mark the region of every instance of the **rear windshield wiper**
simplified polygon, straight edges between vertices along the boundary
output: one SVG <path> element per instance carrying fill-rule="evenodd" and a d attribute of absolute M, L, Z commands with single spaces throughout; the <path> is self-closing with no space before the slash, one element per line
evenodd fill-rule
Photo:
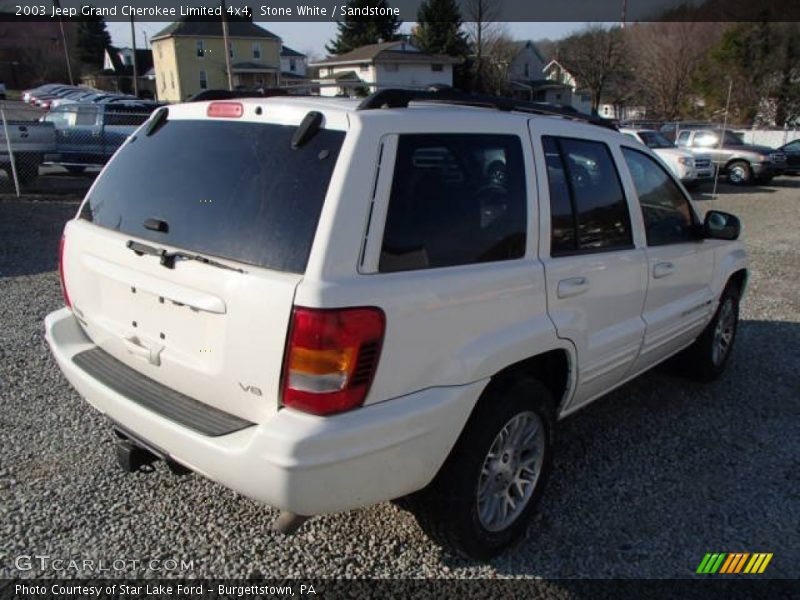
<path fill-rule="evenodd" d="M 241 273 L 246 273 L 243 269 L 233 267 L 203 256 L 180 251 L 170 252 L 162 248 L 158 248 L 137 242 L 133 240 L 129 240 L 126 245 L 130 249 L 138 256 L 147 255 L 159 256 L 160 264 L 170 269 L 174 268 L 176 259 L 187 260 L 194 260 L 212 266 Z"/>

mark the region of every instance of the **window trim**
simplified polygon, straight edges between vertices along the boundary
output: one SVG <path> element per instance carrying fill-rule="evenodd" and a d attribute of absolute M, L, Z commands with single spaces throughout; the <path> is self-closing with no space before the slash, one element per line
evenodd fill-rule
<path fill-rule="evenodd" d="M 196 41 L 196 57 L 202 59 L 206 58 L 205 57 L 205 49 L 204 40 L 200 39 Z"/>
<path fill-rule="evenodd" d="M 260 42 L 252 42 L 251 50 L 252 50 L 253 59 L 258 60 L 262 60 L 262 48 Z"/>
<path fill-rule="evenodd" d="M 446 129 L 421 133 L 414 131 L 384 135 L 376 147 L 376 154 L 373 207 L 364 227 L 363 258 L 360 252 L 356 267 L 358 274 L 368 276 L 397 277 L 420 276 L 430 272 L 445 273 L 458 269 L 494 269 L 517 264 L 522 261 L 527 261 L 537 254 L 540 218 L 538 210 L 539 195 L 537 189 L 530 187 L 536 185 L 537 173 L 530 138 L 518 132 L 505 129 L 494 131 L 479 130 L 467 132 Z M 519 144 L 523 182 L 522 187 L 525 215 L 525 239 L 523 253 L 517 257 L 488 261 L 389 271 L 380 271 L 380 263 L 398 157 L 401 137 L 420 135 L 463 136 L 497 136 L 514 138 Z"/>
<path fill-rule="evenodd" d="M 580 248 L 579 225 L 577 206 L 571 177 L 565 177 L 573 214 L 574 237 L 576 246 L 573 250 L 553 252 L 552 243 L 552 211 L 550 215 L 550 227 L 547 233 L 550 244 L 547 247 L 547 256 L 554 259 L 563 257 L 592 254 L 598 254 L 636 249 L 634 225 L 630 201 L 611 147 L 606 141 L 594 139 L 543 133 L 539 139 L 539 147 L 544 157 L 544 139 L 548 137 L 555 141 L 563 168 L 568 173 L 569 168 L 568 163 L 564 159 L 564 152 L 560 140 L 570 140 L 600 144 L 604 146 L 612 163 L 618 184 L 622 193 L 624 206 L 627 213 L 630 238 L 629 244 L 610 247 L 596 248 Z M 545 171 L 547 179 L 548 206 L 550 206 L 549 172 Z"/>

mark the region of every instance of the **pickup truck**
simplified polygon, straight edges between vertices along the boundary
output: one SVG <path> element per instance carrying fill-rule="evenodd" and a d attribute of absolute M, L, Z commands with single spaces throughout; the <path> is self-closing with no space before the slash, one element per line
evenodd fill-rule
<path fill-rule="evenodd" d="M 779 150 L 763 146 L 747 144 L 734 131 L 713 129 L 684 129 L 677 132 L 677 147 L 700 151 L 710 155 L 720 173 L 725 175 L 729 183 L 736 185 L 745 185 L 755 183 L 767 184 L 774 177 L 782 174 L 787 170 L 786 155 Z"/>
<path fill-rule="evenodd" d="M 733 349 L 748 266 L 738 218 L 718 210 L 701 213 L 678 180 L 649 149 L 597 119 L 547 105 L 449 92 L 382 90 L 364 99 L 273 97 L 190 103 L 160 108 L 109 161 L 63 234 L 59 266 L 65 306 L 45 317 L 46 338 L 61 371 L 81 395 L 108 418 L 120 467 L 129 472 L 160 460 L 177 472 L 191 470 L 282 511 L 274 527 L 290 533 L 312 515 L 343 511 L 394 499 L 413 512 L 428 535 L 464 555 L 486 560 L 525 535 L 551 468 L 557 422 L 671 357 L 679 357 L 683 376 L 708 382 L 722 376 Z M 624 419 L 611 435 L 626 435 Z M 124 485 L 149 485 L 138 478 Z"/>
<path fill-rule="evenodd" d="M 45 163 L 63 166 L 72 172 L 80 172 L 88 166 L 102 166 L 122 144 L 150 115 L 155 106 L 148 103 L 114 104 L 96 103 L 74 103 L 60 106 L 50 111 L 42 120 L 55 128 L 55 146 L 44 158 Z"/>
<path fill-rule="evenodd" d="M 12 120 L 5 122 L 10 140 L 6 139 L 5 130 L 0 123 L 0 170 L 4 170 L 10 179 L 12 175 L 11 161 L 8 149 L 8 140 L 14 157 L 18 180 L 22 184 L 30 183 L 38 177 L 38 170 L 43 161 L 44 155 L 53 151 L 55 147 L 55 131 L 53 125 L 32 121 L 19 121 Z"/>

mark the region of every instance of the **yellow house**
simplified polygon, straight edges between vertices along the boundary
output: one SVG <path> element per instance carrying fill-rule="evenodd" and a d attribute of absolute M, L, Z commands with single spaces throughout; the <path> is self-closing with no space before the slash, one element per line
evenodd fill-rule
<path fill-rule="evenodd" d="M 181 102 L 204 89 L 228 89 L 226 63 L 221 21 L 194 21 L 180 20 L 171 24 L 151 38 L 157 93 L 158 100 L 170 102 Z M 228 23 L 232 78 L 234 87 L 247 88 L 270 87 L 277 85 L 280 68 L 280 54 L 282 42 L 279 37 L 248 20 L 229 18 Z"/>

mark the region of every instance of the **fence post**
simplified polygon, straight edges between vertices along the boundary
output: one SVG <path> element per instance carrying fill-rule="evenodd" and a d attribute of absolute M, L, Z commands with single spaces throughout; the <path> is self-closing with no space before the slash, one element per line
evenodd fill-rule
<path fill-rule="evenodd" d="M 3 127 L 11 168 L 11 172 L 16 191 L 17 199 L 21 196 L 19 183 L 15 160 L 12 148 L 4 109 L 0 107 L 0 118 L 2 119 Z"/>

